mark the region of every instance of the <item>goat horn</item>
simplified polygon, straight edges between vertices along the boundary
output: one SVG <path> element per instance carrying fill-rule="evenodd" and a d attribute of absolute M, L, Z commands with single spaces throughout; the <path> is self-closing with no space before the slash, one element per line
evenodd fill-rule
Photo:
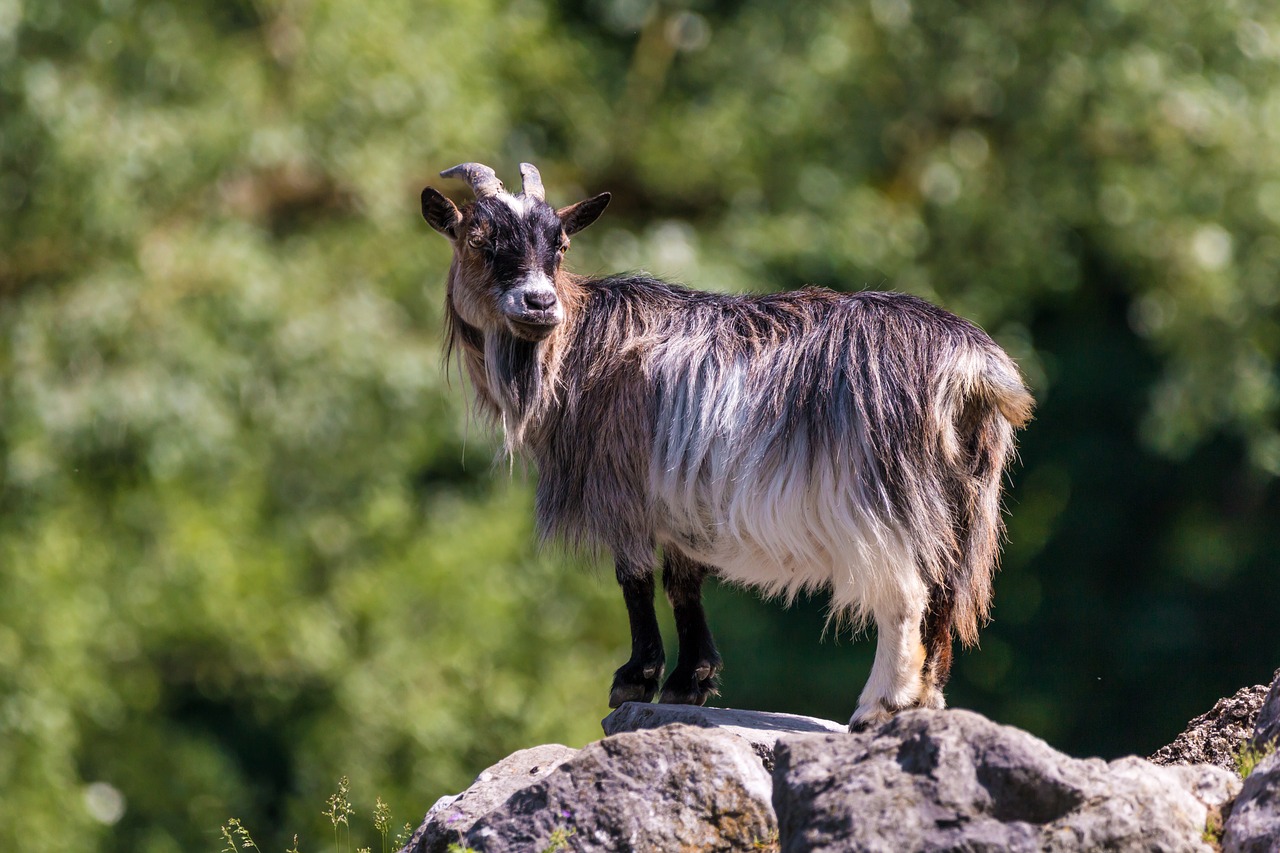
<path fill-rule="evenodd" d="M 504 191 L 504 187 L 492 168 L 479 163 L 470 162 L 457 165 L 440 173 L 441 178 L 460 178 L 468 182 L 477 198 L 485 198 Z"/>
<path fill-rule="evenodd" d="M 519 168 L 522 179 L 522 193 L 527 196 L 541 201 L 545 200 L 545 190 L 538 170 L 532 163 L 521 163 Z"/>

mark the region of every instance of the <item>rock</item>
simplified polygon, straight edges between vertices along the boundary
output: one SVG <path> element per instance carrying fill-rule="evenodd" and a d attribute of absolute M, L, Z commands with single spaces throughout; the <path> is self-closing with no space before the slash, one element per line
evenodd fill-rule
<path fill-rule="evenodd" d="M 1223 837 L 1223 850 L 1227 853 L 1275 853 L 1280 850 L 1280 669 L 1275 676 L 1256 721 L 1252 741 L 1255 749 L 1272 751 L 1249 774 L 1229 814 Z"/>
<path fill-rule="evenodd" d="M 1237 755 L 1242 744 L 1253 735 L 1256 721 L 1268 691 L 1266 684 L 1243 688 L 1230 697 L 1218 700 L 1208 712 L 1193 719 L 1176 739 L 1150 756 L 1149 761 L 1163 765 L 1207 763 L 1235 772 Z M 1277 713 L 1280 714 L 1280 699 L 1277 699 Z"/>
<path fill-rule="evenodd" d="M 491 783 L 479 782 L 441 812 L 430 814 L 406 852 L 444 851 L 448 842 L 425 840 L 444 838 L 432 825 L 448 819 L 449 810 L 466 801 L 496 803 L 460 834 L 460 843 L 480 853 L 547 850 L 560 838 L 574 851 L 713 851 L 750 850 L 775 838 L 776 826 L 770 802 L 772 780 L 747 741 L 726 732 L 677 724 L 660 729 L 622 733 L 588 745 L 553 769 L 500 801 L 499 796 L 475 790 Z"/>
<path fill-rule="evenodd" d="M 1227 820 L 1222 840 L 1223 853 L 1275 853 L 1280 850 L 1280 751 L 1265 758 L 1246 779 Z"/>
<path fill-rule="evenodd" d="M 452 842 L 480 853 L 569 849 L 582 851 L 699 850 L 870 851 L 1077 851 L 1108 850 L 1211 851 L 1218 833 L 1227 851 L 1280 852 L 1280 756 L 1266 758 L 1242 786 L 1234 773 L 1216 766 L 1177 762 L 1232 757 L 1249 732 L 1236 736 L 1265 691 L 1257 687 L 1220 702 L 1158 756 L 1175 763 L 1163 767 L 1132 756 L 1114 761 L 1069 758 L 1031 735 L 964 711 L 910 711 L 869 732 L 850 736 L 839 723 L 796 716 L 680 706 L 624 705 L 603 721 L 607 737 L 578 751 L 554 745 L 518 752 L 481 774 L 467 792 L 438 800 L 405 852 L 444 853 Z M 1280 717 L 1280 687 L 1273 687 L 1254 725 L 1261 734 Z"/>
<path fill-rule="evenodd" d="M 459 842 L 479 818 L 490 813 L 516 792 L 546 776 L 579 751 L 556 743 L 518 751 L 482 772 L 467 790 L 457 795 L 441 797 L 428 812 L 424 821 L 404 849 L 413 853 L 444 853 L 450 843 Z"/>
<path fill-rule="evenodd" d="M 698 706 L 627 702 L 611 713 L 602 722 L 603 731 L 608 735 L 657 728 L 673 723 L 679 723 L 706 728 L 711 728 L 740 737 L 747 741 L 763 763 L 766 770 L 772 771 L 774 764 L 774 747 L 779 737 L 785 734 L 802 733 L 846 733 L 847 725 L 823 719 L 789 714 L 702 707 Z"/>
<path fill-rule="evenodd" d="M 1211 851 L 1203 838 L 1207 819 L 1239 790 L 1239 780 L 1230 772 L 1207 765 L 1161 767 L 1132 756 L 1114 761 L 1069 758 L 1031 735 L 964 711 L 906 711 L 878 729 L 856 735 L 794 735 L 777 742 L 773 801 L 778 816 L 780 848 L 784 851 L 1057 851 L 1114 850 Z"/>
<path fill-rule="evenodd" d="M 1280 743 L 1280 668 L 1274 675 L 1270 689 L 1257 716 L 1253 737 L 1256 744 L 1263 745 L 1274 742 Z"/>

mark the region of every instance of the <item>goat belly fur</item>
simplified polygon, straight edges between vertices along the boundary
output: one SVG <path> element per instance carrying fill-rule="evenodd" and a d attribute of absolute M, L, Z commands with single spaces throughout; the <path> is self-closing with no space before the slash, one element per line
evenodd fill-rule
<path fill-rule="evenodd" d="M 1001 529 L 997 482 L 1013 450 L 1013 428 L 1029 418 L 1031 401 L 1010 358 L 978 327 L 916 297 L 879 291 L 847 295 L 815 288 L 767 296 L 725 296 L 694 291 L 644 276 L 580 281 L 581 303 L 571 314 L 564 348 L 548 347 L 541 373 L 550 384 L 527 445 L 543 469 L 537 502 L 544 530 L 603 545 L 641 566 L 651 560 L 654 546 L 674 547 L 717 569 L 724 579 L 790 599 L 803 590 L 830 589 L 834 612 L 860 622 L 876 613 L 878 603 L 925 597 L 928 588 L 970 570 L 957 592 L 957 632 L 965 638 L 985 616 Z M 976 526 L 986 533 L 959 537 Z"/>

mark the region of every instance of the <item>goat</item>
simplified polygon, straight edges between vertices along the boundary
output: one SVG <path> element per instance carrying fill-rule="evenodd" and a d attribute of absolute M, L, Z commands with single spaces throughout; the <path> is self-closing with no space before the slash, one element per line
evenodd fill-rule
<path fill-rule="evenodd" d="M 460 357 L 481 410 L 502 426 L 507 451 L 529 457 L 537 468 L 536 513 L 540 535 L 580 547 L 611 549 L 630 622 L 632 655 L 614 674 L 608 705 L 653 700 L 666 662 L 654 607 L 656 551 L 662 549 L 662 585 L 673 608 L 679 643 L 678 663 L 662 687 L 660 702 L 701 705 L 716 691 L 722 664 L 702 609 L 701 586 L 708 574 L 791 600 L 801 591 L 831 590 L 831 613 L 878 629 L 874 665 L 849 724 L 851 732 L 882 722 L 903 708 L 944 708 L 943 688 L 950 674 L 953 635 L 971 646 L 988 615 L 1001 534 L 1001 480 L 1014 452 L 1014 430 L 1028 422 L 1034 403 L 1013 360 L 980 328 L 919 298 L 891 292 L 838 293 L 818 288 L 759 296 L 716 295 L 636 274 L 591 278 L 570 273 L 561 265 L 571 237 L 598 219 L 611 198 L 606 192 L 557 210 L 548 204 L 537 168 L 521 163 L 522 192 L 509 194 L 490 167 L 469 162 L 440 173 L 468 180 L 476 199 L 460 208 L 430 186 L 421 195 L 424 220 L 453 243 L 447 282 L 447 358 Z"/>

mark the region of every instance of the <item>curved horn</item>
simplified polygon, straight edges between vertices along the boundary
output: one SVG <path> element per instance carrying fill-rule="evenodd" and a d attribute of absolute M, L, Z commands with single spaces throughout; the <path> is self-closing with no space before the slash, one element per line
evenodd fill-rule
<path fill-rule="evenodd" d="M 532 163 L 521 163 L 519 168 L 522 179 L 522 193 L 527 196 L 541 201 L 545 200 L 545 190 L 538 170 Z"/>
<path fill-rule="evenodd" d="M 485 198 L 504 191 L 504 187 L 492 168 L 479 163 L 470 162 L 457 165 L 440 173 L 441 178 L 460 178 L 468 182 L 477 198 Z"/>

